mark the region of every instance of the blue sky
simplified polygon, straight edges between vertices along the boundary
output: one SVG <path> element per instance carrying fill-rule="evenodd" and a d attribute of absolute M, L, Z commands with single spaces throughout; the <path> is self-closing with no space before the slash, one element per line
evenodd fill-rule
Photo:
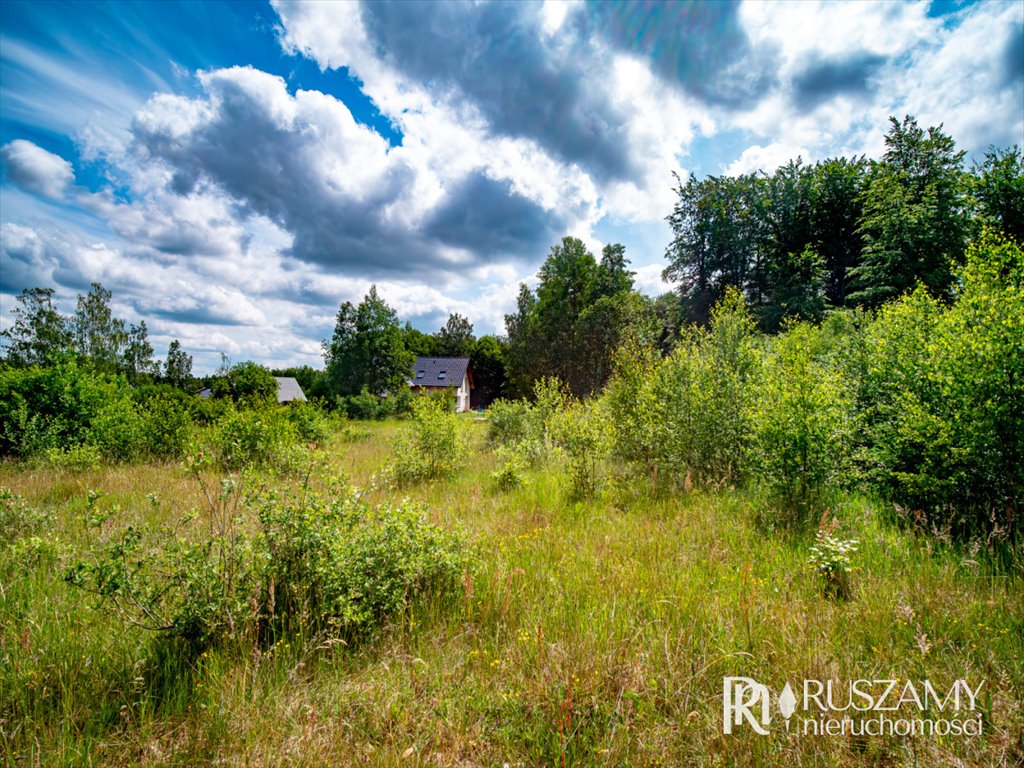
<path fill-rule="evenodd" d="M 158 355 L 177 337 L 203 370 L 215 366 L 221 353 L 274 365 L 319 363 L 319 341 L 329 334 L 339 302 L 359 299 L 374 281 L 403 318 L 431 331 L 453 310 L 469 316 L 479 332 L 499 332 L 521 281 L 530 281 L 552 244 L 567 233 L 582 237 L 596 252 L 605 242 L 623 242 L 644 291 L 660 293 L 674 172 L 684 176 L 769 170 L 798 155 L 811 162 L 840 154 L 879 155 L 888 115 L 915 114 L 923 125 L 941 124 L 975 158 L 991 145 L 1024 144 L 1024 5 L 1018 2 L 491 3 L 9 2 L 0 3 L 0 323 L 6 323 L 17 292 L 34 284 L 55 287 L 70 312 L 76 295 L 97 280 L 114 292 L 116 310 L 131 320 L 146 319 Z"/>

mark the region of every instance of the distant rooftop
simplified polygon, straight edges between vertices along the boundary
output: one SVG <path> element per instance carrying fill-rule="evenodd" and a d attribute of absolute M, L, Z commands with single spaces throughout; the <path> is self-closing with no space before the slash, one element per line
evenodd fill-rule
<path fill-rule="evenodd" d="M 469 357 L 418 357 L 413 367 L 410 386 L 437 387 L 460 387 L 468 369 L 470 361 Z"/>

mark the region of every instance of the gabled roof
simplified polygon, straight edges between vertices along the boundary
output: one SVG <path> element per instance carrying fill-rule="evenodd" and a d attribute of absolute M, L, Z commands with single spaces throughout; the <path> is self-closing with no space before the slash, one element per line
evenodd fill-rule
<path fill-rule="evenodd" d="M 274 377 L 277 384 L 277 402 L 282 403 L 297 401 L 306 402 L 307 400 L 300 386 L 295 378 L 291 377 Z"/>
<path fill-rule="evenodd" d="M 418 357 L 413 367 L 410 385 L 414 387 L 418 386 L 431 387 L 460 387 L 467 372 L 471 360 L 467 357 Z M 472 383 L 470 376 L 470 387 Z"/>

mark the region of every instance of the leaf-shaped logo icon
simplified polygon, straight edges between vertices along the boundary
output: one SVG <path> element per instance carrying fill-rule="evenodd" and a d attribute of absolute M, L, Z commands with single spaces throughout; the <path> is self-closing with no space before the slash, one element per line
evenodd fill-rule
<path fill-rule="evenodd" d="M 779 696 L 778 701 L 778 707 L 780 712 L 784 718 L 789 719 L 795 710 L 796 702 L 796 698 L 788 681 Z"/>

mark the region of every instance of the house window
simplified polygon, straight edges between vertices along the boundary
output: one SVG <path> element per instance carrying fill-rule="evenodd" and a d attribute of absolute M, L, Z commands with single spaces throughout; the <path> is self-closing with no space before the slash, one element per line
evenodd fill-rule
<path fill-rule="evenodd" d="M 425 375 L 425 371 L 423 370 L 419 370 L 416 374 L 416 379 L 423 379 Z"/>
<path fill-rule="evenodd" d="M 438 379 L 442 380 L 446 378 L 446 371 L 443 370 L 438 372 Z"/>

